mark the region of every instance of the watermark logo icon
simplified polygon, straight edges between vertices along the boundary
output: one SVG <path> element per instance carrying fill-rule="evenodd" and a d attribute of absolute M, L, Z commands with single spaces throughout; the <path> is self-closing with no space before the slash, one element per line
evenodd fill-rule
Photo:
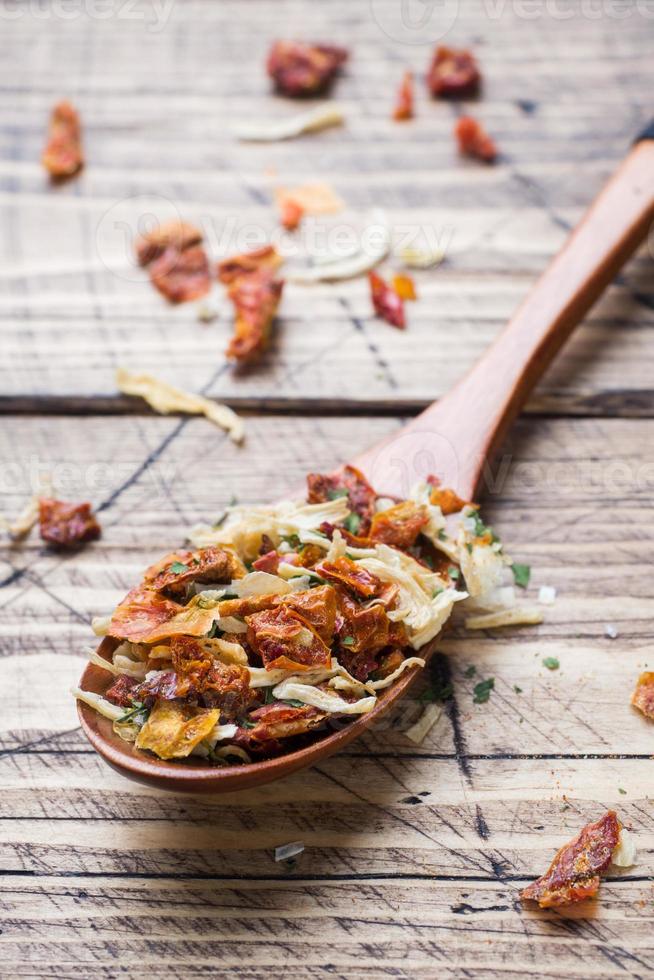
<path fill-rule="evenodd" d="M 370 8 L 373 19 L 384 34 L 393 41 L 413 45 L 432 45 L 446 36 L 455 24 L 459 11 L 459 0 L 370 0 Z"/>

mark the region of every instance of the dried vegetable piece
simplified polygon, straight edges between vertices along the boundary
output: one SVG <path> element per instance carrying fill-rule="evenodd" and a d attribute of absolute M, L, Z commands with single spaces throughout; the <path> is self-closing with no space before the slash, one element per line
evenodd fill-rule
<path fill-rule="evenodd" d="M 341 125 L 344 121 L 344 114 L 342 108 L 335 106 L 320 106 L 315 109 L 278 120 L 270 120 L 241 123 L 235 130 L 235 134 L 241 141 L 264 142 L 272 142 L 286 140 L 334 126 Z"/>
<path fill-rule="evenodd" d="M 374 513 L 375 493 L 363 474 L 355 467 L 347 465 L 335 475 L 327 475 L 312 473 L 307 476 L 308 495 L 307 500 L 312 504 L 325 502 L 342 496 L 347 498 L 350 509 L 357 514 L 361 521 L 359 531 L 365 533 L 369 527 Z"/>
<path fill-rule="evenodd" d="M 210 734 L 219 719 L 219 709 L 201 710 L 178 702 L 160 701 L 154 707 L 136 739 L 137 748 L 150 750 L 162 759 L 182 758 L 188 756 L 197 745 Z"/>
<path fill-rule="evenodd" d="M 265 246 L 249 253 L 244 253 L 221 262 L 218 267 L 218 277 L 227 287 L 229 297 L 235 309 L 234 333 L 227 349 L 227 357 L 243 362 L 252 361 L 261 354 L 268 344 L 274 320 L 281 298 L 284 284 L 283 280 L 275 278 L 275 271 L 281 263 L 281 258 L 273 246 Z"/>
<path fill-rule="evenodd" d="M 405 121 L 413 118 L 414 112 L 414 102 L 413 79 L 412 72 L 406 71 L 398 90 L 396 100 L 395 107 L 393 111 L 393 119 L 396 121 Z"/>
<path fill-rule="evenodd" d="M 301 209 L 303 214 L 314 215 L 321 215 L 339 213 L 344 207 L 344 203 L 329 184 L 322 182 L 312 182 L 292 188 L 276 188 L 275 193 L 275 200 L 281 213 L 289 203 Z"/>
<path fill-rule="evenodd" d="M 444 516 L 461 512 L 465 506 L 473 507 L 474 505 L 464 500 L 458 496 L 454 490 L 441 487 L 439 478 L 433 475 L 428 475 L 426 481 L 431 488 L 429 500 L 432 505 L 440 507 Z"/>
<path fill-rule="evenodd" d="M 291 231 L 296 230 L 299 226 L 304 214 L 304 209 L 300 203 L 290 198 L 285 198 L 280 203 L 280 222 L 285 229 Z"/>
<path fill-rule="evenodd" d="M 547 872 L 521 892 L 521 899 L 537 901 L 541 908 L 564 906 L 595 896 L 599 889 L 601 873 L 607 869 L 620 839 L 621 826 L 614 811 L 608 811 L 598 822 L 587 824 L 575 838 L 557 852 Z"/>
<path fill-rule="evenodd" d="M 366 598 L 378 597 L 383 591 L 383 584 L 379 578 L 349 558 L 344 556 L 332 561 L 322 561 L 315 566 L 316 572 L 321 576 L 348 588 L 357 595 Z"/>
<path fill-rule="evenodd" d="M 79 114 L 70 102 L 63 101 L 54 106 L 50 119 L 47 143 L 43 153 L 42 160 L 43 165 L 54 180 L 63 180 L 76 174 L 84 166 L 84 159 L 81 144 L 81 128 Z"/>
<path fill-rule="evenodd" d="M 370 538 L 376 542 L 381 542 L 402 549 L 409 549 L 414 545 L 420 532 L 429 522 L 429 516 L 426 507 L 411 501 L 404 501 L 377 513 L 373 518 L 369 534 Z"/>
<path fill-rule="evenodd" d="M 450 48 L 446 46 L 438 46 L 434 54 L 427 78 L 427 83 L 432 96 L 446 98 L 465 98 L 476 95 L 480 89 L 481 77 L 474 55 L 468 50 Z"/>
<path fill-rule="evenodd" d="M 331 45 L 302 43 L 293 41 L 277 41 L 271 47 L 267 62 L 267 72 L 272 79 L 278 92 L 290 97 L 307 97 L 325 93 L 331 86 L 340 68 L 348 58 L 348 51 L 343 48 Z"/>
<path fill-rule="evenodd" d="M 497 150 L 494 142 L 480 123 L 470 116 L 463 116 L 458 119 L 455 125 L 455 135 L 458 142 L 459 150 L 462 154 L 489 163 L 494 161 L 497 155 Z"/>
<path fill-rule="evenodd" d="M 148 583 L 155 590 L 167 593 L 173 597 L 185 596 L 188 586 L 195 583 L 227 583 L 242 577 L 246 571 L 245 567 L 238 557 L 232 552 L 215 547 L 210 547 L 194 551 L 182 550 L 169 554 L 145 571 L 144 583 Z"/>
<path fill-rule="evenodd" d="M 164 414 L 178 412 L 204 416 L 219 427 L 227 431 L 234 442 L 241 442 L 244 436 L 244 426 L 242 420 L 227 406 L 177 388 L 162 381 L 147 373 L 131 373 L 120 367 L 116 372 L 116 383 L 119 390 L 125 394 L 141 397 L 157 412 Z"/>
<path fill-rule="evenodd" d="M 260 612 L 246 617 L 248 627 L 247 640 L 249 645 L 261 658 L 266 669 L 283 668 L 293 670 L 309 670 L 319 667 L 328 667 L 330 663 L 330 649 L 292 608 L 282 605 L 277 608 Z"/>
<path fill-rule="evenodd" d="M 642 672 L 639 678 L 631 699 L 631 704 L 637 708 L 647 717 L 654 720 L 654 672 Z"/>
<path fill-rule="evenodd" d="M 61 501 L 50 498 L 39 498 L 39 518 L 40 536 L 49 545 L 54 548 L 61 549 L 70 548 L 99 538 L 101 534 L 101 528 L 92 512 L 90 503 L 84 502 L 78 504 Z"/>
<path fill-rule="evenodd" d="M 136 243 L 135 250 L 139 265 L 147 267 L 151 281 L 157 290 L 172 303 L 186 302 L 200 298 L 208 293 L 211 287 L 211 278 L 209 264 L 202 242 L 202 232 L 194 226 L 180 220 L 172 220 L 141 236 Z"/>
<path fill-rule="evenodd" d="M 408 275 L 398 274 L 393 277 L 393 288 L 396 293 L 402 300 L 411 301 L 417 300 L 417 295 L 413 279 Z"/>
<path fill-rule="evenodd" d="M 374 311 L 380 318 L 399 329 L 405 329 L 406 325 L 404 311 L 404 303 L 400 296 L 375 272 L 371 270 L 368 274 Z"/>

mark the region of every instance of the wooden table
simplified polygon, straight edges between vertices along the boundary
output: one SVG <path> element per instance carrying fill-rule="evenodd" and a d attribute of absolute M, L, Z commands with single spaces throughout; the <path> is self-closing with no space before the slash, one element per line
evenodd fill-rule
<path fill-rule="evenodd" d="M 537 391 L 513 436 L 488 515 L 516 558 L 533 565 L 533 587 L 553 585 L 559 593 L 542 626 L 444 639 L 434 671 L 455 688 L 440 721 L 420 747 L 406 740 L 402 716 L 324 765 L 256 792 L 204 798 L 167 796 L 127 782 L 105 766 L 81 737 L 68 689 L 82 670 L 93 614 L 106 613 L 152 559 L 180 541 L 191 523 L 217 515 L 233 494 L 245 502 L 279 496 L 312 468 L 327 470 L 445 391 L 494 336 L 651 113 L 653 20 L 645 5 L 585 5 L 462 4 L 448 41 L 475 45 L 485 73 L 485 97 L 474 109 L 498 140 L 503 159 L 492 169 L 459 160 L 451 139 L 454 109 L 427 100 L 420 81 L 416 120 L 401 126 L 388 120 L 396 84 L 407 65 L 423 73 L 432 46 L 394 41 L 395 2 L 183 2 L 158 9 L 138 2 L 113 8 L 7 6 L 0 31 L 0 322 L 2 333 L 2 513 L 19 510 L 38 471 L 52 473 L 58 496 L 95 501 L 104 527 L 103 540 L 71 558 L 44 552 L 37 536 L 2 554 L 0 691 L 0 975 L 10 977 L 496 977 L 646 977 L 654 970 L 653 726 L 628 705 L 638 671 L 653 666 L 651 567 L 654 473 L 654 294 L 651 256 L 643 249 L 599 303 Z M 372 318 L 365 280 L 287 291 L 275 342 L 260 369 L 239 376 L 224 365 L 228 318 L 199 324 L 194 304 L 171 309 L 127 265 L 122 221 L 175 206 L 186 219 L 203 221 L 214 253 L 228 252 L 243 225 L 274 229 L 271 186 L 327 179 L 354 210 L 383 205 L 395 227 L 433 226 L 450 241 L 444 266 L 418 277 L 419 298 L 404 334 Z M 269 39 L 281 33 L 347 43 L 354 55 L 336 94 L 348 113 L 348 128 L 273 146 L 238 145 L 228 130 L 238 118 L 288 111 L 269 97 L 262 66 Z M 541 913 L 521 908 L 517 891 L 548 865 L 555 849 L 612 805 L 638 839 L 639 864 L 603 883 L 599 900 L 567 911 Z M 227 401 L 247 414 L 247 443 L 239 450 L 205 420 L 157 417 L 114 391 L 115 366 L 149 370 L 177 384 Z M 52 100 L 66 94 L 80 106 L 89 164 L 79 180 L 52 190 L 38 162 Z M 298 839 L 306 848 L 294 867 L 274 862 L 274 847 Z M 488 704 L 472 704 L 474 682 L 496 678 Z M 559 671 L 543 668 L 547 656 L 559 658 Z"/>

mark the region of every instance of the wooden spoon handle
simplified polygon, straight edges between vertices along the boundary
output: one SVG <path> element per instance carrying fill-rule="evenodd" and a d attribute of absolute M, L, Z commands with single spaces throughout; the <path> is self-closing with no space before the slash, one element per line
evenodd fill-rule
<path fill-rule="evenodd" d="M 496 340 L 466 376 L 445 397 L 430 406 L 392 438 L 370 450 L 353 462 L 364 471 L 378 492 L 400 497 L 406 496 L 411 484 L 430 470 L 441 478 L 443 485 L 454 487 L 463 498 L 471 500 L 480 492 L 485 463 L 492 458 L 527 397 L 569 335 L 644 238 L 654 218 L 654 138 L 638 142 L 594 202 L 587 214 Z"/>

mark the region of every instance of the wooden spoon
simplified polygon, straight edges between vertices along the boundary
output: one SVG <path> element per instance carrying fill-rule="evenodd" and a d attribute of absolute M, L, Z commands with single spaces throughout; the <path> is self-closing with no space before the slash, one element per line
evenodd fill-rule
<path fill-rule="evenodd" d="M 576 325 L 647 234 L 654 219 L 654 122 L 641 136 L 562 249 L 497 339 L 464 379 L 448 395 L 425 410 L 401 430 L 354 460 L 378 493 L 404 498 L 417 478 L 431 471 L 439 475 L 444 486 L 454 488 L 465 500 L 472 500 L 483 488 L 484 470 L 528 395 Z M 218 792 L 239 790 L 275 780 L 324 759 L 379 722 L 380 718 L 404 696 L 420 671 L 410 670 L 382 695 L 376 708 L 305 748 L 265 761 L 222 769 L 199 761 L 170 762 L 145 754 L 115 735 L 110 722 L 80 701 L 78 711 L 83 731 L 104 759 L 125 776 L 168 790 Z M 79 682 L 82 689 L 103 694 L 111 682 L 109 673 L 90 663 Z M 108 660 L 118 642 L 107 636 L 100 645 L 98 653 Z M 438 643 L 434 641 L 420 652 L 428 660 Z"/>

